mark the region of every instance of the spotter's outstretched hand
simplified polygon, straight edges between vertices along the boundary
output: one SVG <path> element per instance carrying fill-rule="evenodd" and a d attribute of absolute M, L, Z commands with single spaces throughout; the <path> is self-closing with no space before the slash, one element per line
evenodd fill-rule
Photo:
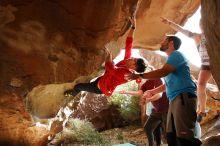
<path fill-rule="evenodd" d="M 139 74 L 131 73 L 129 74 L 125 74 L 124 79 L 129 81 L 137 79 L 140 77 Z"/>

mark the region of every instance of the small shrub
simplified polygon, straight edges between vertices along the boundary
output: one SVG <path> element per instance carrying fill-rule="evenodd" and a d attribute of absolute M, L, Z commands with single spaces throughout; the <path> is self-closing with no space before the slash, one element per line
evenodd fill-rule
<path fill-rule="evenodd" d="M 116 136 L 117 140 L 123 140 L 124 139 L 123 135 L 124 134 L 120 131 L 116 133 Z"/>
<path fill-rule="evenodd" d="M 137 120 L 135 119 L 139 119 L 139 116 L 140 110 L 138 102 L 139 102 L 139 97 L 131 96 L 132 95 L 120 94 L 116 93 L 112 95 L 110 99 L 110 104 L 114 104 L 118 106 L 120 108 L 118 109 L 122 117 L 126 120 L 131 122 Z M 138 87 L 135 81 L 132 81 L 125 84 L 118 86 L 116 90 L 128 90 L 137 91 L 138 89 Z"/>
<path fill-rule="evenodd" d="M 82 143 L 85 145 L 92 145 L 90 144 L 97 145 L 102 145 L 110 143 L 110 141 L 108 140 L 95 129 L 91 123 L 85 120 L 73 119 L 71 119 L 68 121 L 67 128 L 65 128 L 61 136 L 63 137 L 60 139 L 66 139 L 64 140 L 69 142 L 67 143 L 72 143 L 77 142 Z"/>

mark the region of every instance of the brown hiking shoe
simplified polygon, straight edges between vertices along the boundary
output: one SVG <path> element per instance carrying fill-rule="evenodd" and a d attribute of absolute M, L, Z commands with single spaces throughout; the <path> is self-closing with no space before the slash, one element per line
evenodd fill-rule
<path fill-rule="evenodd" d="M 197 122 L 201 122 L 203 117 L 204 117 L 208 114 L 205 112 L 200 112 L 197 116 Z"/>

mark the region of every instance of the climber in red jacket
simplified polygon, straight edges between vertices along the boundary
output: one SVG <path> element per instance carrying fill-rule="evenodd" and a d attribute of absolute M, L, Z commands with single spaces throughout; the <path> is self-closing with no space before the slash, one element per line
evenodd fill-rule
<path fill-rule="evenodd" d="M 107 51 L 109 54 L 105 62 L 105 68 L 106 70 L 104 74 L 100 77 L 98 77 L 95 81 L 88 83 L 80 83 L 75 85 L 73 89 L 65 91 L 64 94 L 66 97 L 71 96 L 76 96 L 79 92 L 84 91 L 90 92 L 98 94 L 104 94 L 107 96 L 111 96 L 115 88 L 119 85 L 128 82 L 128 80 L 124 79 L 124 75 L 127 74 L 131 73 L 135 71 L 139 73 L 143 73 L 145 71 L 146 65 L 144 59 L 140 58 L 135 58 L 131 57 L 131 52 L 133 39 L 133 35 L 135 28 L 135 20 L 131 18 L 130 17 L 131 27 L 126 40 L 125 54 L 124 59 L 115 65 L 112 63 L 112 59 L 111 54 Z"/>

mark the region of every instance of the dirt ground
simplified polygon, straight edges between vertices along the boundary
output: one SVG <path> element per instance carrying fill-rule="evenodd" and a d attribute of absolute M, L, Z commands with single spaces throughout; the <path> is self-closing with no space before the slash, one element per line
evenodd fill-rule
<path fill-rule="evenodd" d="M 141 125 L 131 125 L 133 126 L 129 126 L 121 128 L 116 128 L 108 130 L 101 132 L 101 134 L 109 140 L 109 142 L 105 144 L 97 145 L 88 145 L 91 146 L 148 146 L 148 143 L 147 138 L 145 134 Z M 202 130 L 202 135 L 206 133 L 210 127 L 212 127 L 217 120 L 218 119 L 213 119 L 215 120 L 212 120 L 208 123 L 205 124 L 201 126 Z M 56 145 L 58 146 L 84 146 L 84 144 L 80 143 L 63 144 L 66 142 L 63 143 L 60 143 Z M 160 146 L 167 146 L 165 138 L 162 135 L 162 145 Z M 55 146 L 56 144 L 50 145 L 50 144 L 47 146 Z M 123 144 L 127 144 L 128 145 L 123 145 Z"/>
<path fill-rule="evenodd" d="M 128 143 L 138 146 L 147 146 L 147 139 L 142 127 L 140 126 L 130 126 L 122 128 L 117 128 L 109 130 L 102 132 L 106 137 L 110 137 L 111 140 L 111 144 L 109 145 L 115 145 L 119 144 Z M 202 134 L 204 134 L 216 121 L 217 120 L 213 120 L 208 123 L 201 126 L 202 130 Z M 163 142 L 162 146 L 166 146 L 164 139 Z"/>

